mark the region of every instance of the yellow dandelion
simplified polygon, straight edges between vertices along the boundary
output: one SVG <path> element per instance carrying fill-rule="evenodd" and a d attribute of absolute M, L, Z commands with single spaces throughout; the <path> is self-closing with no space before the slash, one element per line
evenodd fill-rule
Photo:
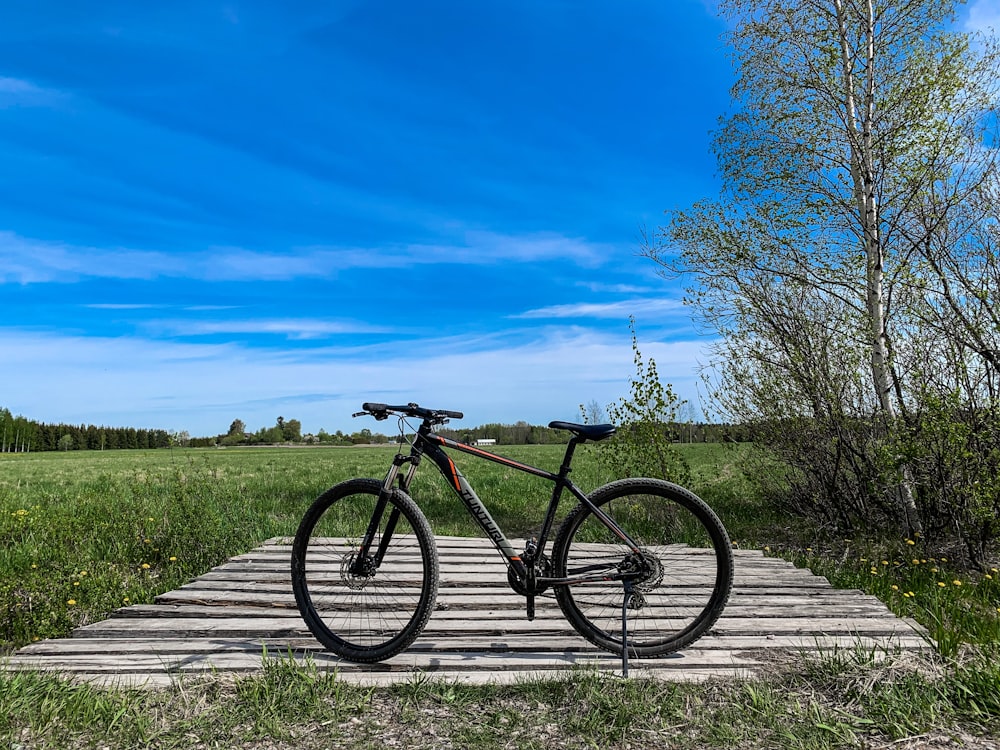
<path fill-rule="evenodd" d="M 878 574 L 878 570 L 876 568 L 872 567 L 870 571 L 871 575 L 876 575 Z"/>
<path fill-rule="evenodd" d="M 85 570 L 84 570 L 80 572 L 80 576 L 83 577 L 87 576 L 88 574 L 89 573 Z"/>
<path fill-rule="evenodd" d="M 867 558 L 863 557 L 859 559 L 862 562 L 866 562 L 868 561 Z"/>
<path fill-rule="evenodd" d="M 956 579 L 951 583 L 956 586 L 962 586 L 962 581 L 960 580 Z"/>
<path fill-rule="evenodd" d="M 910 598 L 915 597 L 915 596 L 914 592 L 910 591 L 908 593 Z"/>
<path fill-rule="evenodd" d="M 936 567 L 931 567 L 930 570 L 930 572 L 934 573 L 938 572 L 938 568 Z"/>
<path fill-rule="evenodd" d="M 940 562 L 945 562 L 949 561 L 946 559 L 948 558 L 942 557 L 940 558 Z"/>
<path fill-rule="evenodd" d="M 883 566 L 887 566 L 889 564 L 888 561 L 884 560 L 882 560 L 881 563 Z"/>
<path fill-rule="evenodd" d="M 67 605 L 72 606 L 76 605 L 76 600 L 74 599 L 70 599 L 67 601 Z"/>
<path fill-rule="evenodd" d="M 906 544 L 911 545 L 911 546 L 916 544 L 916 542 L 914 540 L 910 539 L 906 539 Z"/>
<path fill-rule="evenodd" d="M 987 580 L 992 580 L 993 576 L 989 574 L 985 574 L 984 577 Z"/>
<path fill-rule="evenodd" d="M 937 586 L 938 585 L 940 587 L 944 587 L 947 585 L 943 582 L 938 582 Z"/>
<path fill-rule="evenodd" d="M 31 569 L 37 569 L 37 564 L 32 564 L 31 567 Z"/>
<path fill-rule="evenodd" d="M 146 538 L 143 540 L 144 544 L 150 544 L 151 542 L 152 541 L 148 538 Z"/>
<path fill-rule="evenodd" d="M 130 602 L 130 598 L 128 597 L 124 597 L 123 600 L 123 602 L 127 603 Z"/>
<path fill-rule="evenodd" d="M 920 560 L 916 559 L 914 559 L 911 561 L 913 565 L 918 565 L 920 564 Z"/>
<path fill-rule="evenodd" d="M 813 548 L 809 547 L 805 549 L 808 552 L 812 552 L 813 550 Z"/>
<path fill-rule="evenodd" d="M 146 570 L 150 569 L 150 565 L 147 563 L 143 563 L 140 567 L 144 570 Z"/>
<path fill-rule="evenodd" d="M 73 584 L 73 586 L 79 586 L 80 584 L 80 582 L 78 581 L 74 581 Z"/>
<path fill-rule="evenodd" d="M 927 559 L 921 559 L 920 563 L 927 563 Z"/>
<path fill-rule="evenodd" d="M 892 585 L 891 588 L 894 591 L 898 591 L 899 589 L 900 588 L 896 585 Z"/>
<path fill-rule="evenodd" d="M 991 568 L 991 572 L 996 573 L 1000 573 L 1000 570 L 994 567 L 995 568 Z"/>
<path fill-rule="evenodd" d="M 173 562 L 177 561 L 177 557 L 175 556 L 171 556 L 169 559 L 169 561 Z"/>

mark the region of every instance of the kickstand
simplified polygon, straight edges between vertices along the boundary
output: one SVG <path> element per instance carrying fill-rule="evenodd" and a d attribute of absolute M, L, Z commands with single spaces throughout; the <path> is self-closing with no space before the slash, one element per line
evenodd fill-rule
<path fill-rule="evenodd" d="M 631 579 L 626 578 L 623 580 L 624 590 L 624 594 L 622 608 L 622 676 L 628 678 L 628 648 L 627 625 L 627 612 L 633 596 L 633 585 Z"/>

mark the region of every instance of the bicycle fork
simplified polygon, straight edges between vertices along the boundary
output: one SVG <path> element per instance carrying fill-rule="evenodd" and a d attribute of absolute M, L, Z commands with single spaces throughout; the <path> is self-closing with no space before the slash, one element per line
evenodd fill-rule
<path fill-rule="evenodd" d="M 400 509 L 394 505 L 388 516 L 374 555 L 369 554 L 380 526 L 394 483 L 398 476 L 400 489 L 406 491 L 419 463 L 419 456 L 408 456 L 397 454 L 386 476 L 367 529 L 357 554 L 349 570 L 351 575 L 362 576 L 372 572 L 380 567 L 393 535 L 400 516 Z M 399 476 L 399 469 L 405 463 L 411 464 L 405 476 Z"/>

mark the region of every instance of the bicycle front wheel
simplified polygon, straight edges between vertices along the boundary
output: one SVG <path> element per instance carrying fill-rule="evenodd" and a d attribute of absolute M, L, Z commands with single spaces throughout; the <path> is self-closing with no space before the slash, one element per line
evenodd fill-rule
<path fill-rule="evenodd" d="M 622 611 L 626 588 L 620 575 L 631 576 L 633 590 L 626 614 L 629 655 L 638 657 L 663 655 L 685 647 L 705 633 L 719 618 L 728 600 L 733 580 L 733 558 L 730 540 L 719 518 L 699 497 L 677 485 L 656 479 L 627 479 L 604 485 L 588 497 L 640 546 L 637 555 L 582 503 L 565 519 L 556 536 L 553 551 L 555 577 L 591 576 L 579 583 L 555 587 L 556 598 L 566 618 L 581 635 L 599 647 L 621 655 L 622 649 Z M 593 580 L 595 570 L 612 574 L 611 580 Z"/>
<path fill-rule="evenodd" d="M 411 498 L 400 490 L 393 490 L 381 515 L 375 541 L 365 558 L 358 560 L 361 543 L 375 512 L 382 483 L 374 479 L 355 479 L 339 484 L 322 494 L 307 511 L 294 538 L 292 554 L 292 585 L 298 609 L 310 630 L 326 648 L 345 659 L 366 664 L 387 659 L 407 648 L 424 628 L 433 608 L 438 584 L 438 561 L 432 533 L 425 518 Z"/>

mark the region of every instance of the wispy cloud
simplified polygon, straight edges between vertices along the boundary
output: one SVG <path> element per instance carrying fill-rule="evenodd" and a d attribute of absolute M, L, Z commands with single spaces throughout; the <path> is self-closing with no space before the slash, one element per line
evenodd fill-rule
<path fill-rule="evenodd" d="M 981 32 L 1000 31 L 1000 0 L 974 0 L 968 6 L 967 15 L 964 26 L 967 31 Z"/>
<path fill-rule="evenodd" d="M 195 434 L 217 434 L 238 417 L 253 427 L 272 424 L 278 414 L 301 420 L 306 431 L 360 428 L 348 418 L 364 400 L 399 399 L 467 411 L 466 425 L 522 419 L 535 423 L 576 418 L 578 405 L 593 400 L 607 404 L 626 394 L 633 367 L 628 338 L 592 330 L 561 331 L 479 350 L 439 347 L 434 339 L 406 348 L 386 346 L 376 358 L 369 349 L 330 348 L 301 355 L 234 345 L 190 344 L 141 339 L 39 335 L 0 329 L 0 347 L 8 355 L 0 361 L 0 381 L 5 382 L 4 406 L 43 421 L 91 422 L 183 429 Z M 657 360 L 660 373 L 684 397 L 693 398 L 695 374 L 692 367 L 702 349 L 698 341 L 644 342 L 642 353 Z M 29 383 L 16 375 L 25 369 L 36 374 Z"/>
<path fill-rule="evenodd" d="M 180 275 L 185 271 L 183 258 L 162 253 L 124 249 L 105 249 L 28 239 L 8 231 L 0 231 L 0 283 L 19 283 L 23 284 L 73 281 L 88 277 L 127 279 L 149 279 L 165 275 Z"/>
<path fill-rule="evenodd" d="M 653 299 L 633 299 L 607 303 L 580 303 L 556 305 L 527 311 L 510 317 L 530 319 L 561 318 L 626 318 L 631 315 L 635 316 L 668 314 L 683 310 L 683 303 L 675 299 L 665 298 L 655 298 Z"/>
<path fill-rule="evenodd" d="M 657 290 L 649 286 L 643 286 L 632 284 L 611 284 L 603 282 L 579 281 L 576 286 L 588 289 L 593 292 L 598 293 L 629 294 L 647 294 L 656 292 Z"/>
<path fill-rule="evenodd" d="M 40 87 L 27 80 L 10 77 L 0 76 L 0 109 L 9 106 L 29 107 L 34 106 L 49 106 L 66 97 L 61 92 Z"/>
<path fill-rule="evenodd" d="M 137 303 L 133 304 L 127 303 L 92 303 L 83 306 L 90 309 L 105 310 L 133 310 L 154 309 L 164 306 L 158 305 Z"/>
<path fill-rule="evenodd" d="M 397 245 L 385 247 L 315 247 L 293 248 L 280 252 L 264 252 L 235 247 L 213 247 L 201 252 L 190 252 L 182 254 L 124 248 L 107 249 L 50 242 L 22 237 L 9 231 L 0 231 L 0 283 L 72 282 L 84 278 L 151 279 L 162 277 L 179 277 L 215 281 L 275 281 L 333 276 L 342 271 L 361 268 L 399 268 L 422 264 L 484 265 L 562 260 L 586 267 L 600 265 L 610 252 L 608 246 L 552 234 L 507 235 L 484 232 L 470 232 L 454 243 Z"/>
<path fill-rule="evenodd" d="M 222 334 L 263 335 L 278 335 L 293 340 L 317 339 L 346 334 L 371 333 L 385 333 L 392 329 L 360 322 L 346 321 L 342 322 L 313 319 L 284 318 L 280 319 L 202 320 L 163 320 L 151 321 L 144 324 L 145 328 L 181 336 L 206 336 Z"/>
<path fill-rule="evenodd" d="M 42 91 L 28 81 L 7 77 L 0 76 L 0 94 L 16 94 L 33 93 Z"/>

